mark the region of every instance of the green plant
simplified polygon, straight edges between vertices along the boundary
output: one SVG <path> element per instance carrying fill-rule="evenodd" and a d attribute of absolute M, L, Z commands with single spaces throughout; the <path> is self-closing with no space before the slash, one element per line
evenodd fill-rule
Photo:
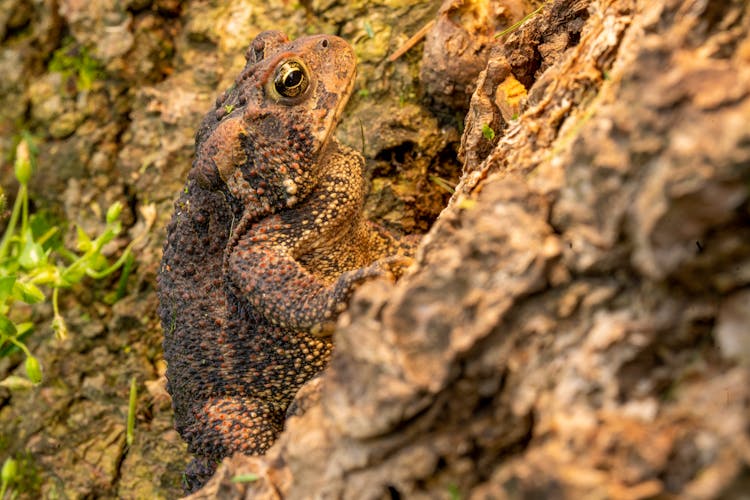
<path fill-rule="evenodd" d="M 448 493 L 450 500 L 461 500 L 462 497 L 459 489 L 457 485 L 455 484 L 450 484 L 448 487 Z"/>
<path fill-rule="evenodd" d="M 245 483 L 254 482 L 258 480 L 259 476 L 253 473 L 245 473 L 247 474 L 242 474 L 232 477 L 231 482 L 236 483 Z"/>
<path fill-rule="evenodd" d="M 67 328 L 58 306 L 59 291 L 79 283 L 86 277 L 101 279 L 132 263 L 131 243 L 115 263 L 111 265 L 101 249 L 121 232 L 120 214 L 123 206 L 117 202 L 107 209 L 105 230 L 97 237 L 93 238 L 77 226 L 77 241 L 75 250 L 66 249 L 60 236 L 61 228 L 52 224 L 43 216 L 29 213 L 28 183 L 35 169 L 35 149 L 29 135 L 24 135 L 17 146 L 14 167 L 15 176 L 19 183 L 19 189 L 0 244 L 0 357 L 14 350 L 21 350 L 26 357 L 25 366 L 28 380 L 38 385 L 42 379 L 42 369 L 38 360 L 31 352 L 24 341 L 34 327 L 33 322 L 19 320 L 20 313 L 15 310 L 18 304 L 37 304 L 45 301 L 51 296 L 53 312 L 52 327 L 57 337 L 61 339 L 67 335 Z M 0 383 L 12 387 L 28 385 L 28 381 L 11 375 Z"/>
<path fill-rule="evenodd" d="M 487 124 L 483 124 L 481 129 L 483 137 L 489 141 L 492 141 L 495 137 L 495 131 Z"/>
<path fill-rule="evenodd" d="M 451 194 L 455 192 L 455 186 L 445 179 L 436 175 L 429 175 L 430 181 Z"/>
<path fill-rule="evenodd" d="M 0 474 L 0 499 L 4 498 L 8 488 L 16 479 L 18 472 L 18 466 L 16 460 L 9 457 L 4 461 Z"/>
<path fill-rule="evenodd" d="M 495 35 L 495 39 L 506 35 L 516 30 L 521 26 L 528 20 L 536 15 L 546 6 L 549 1 L 545 2 L 536 9 L 525 16 L 523 18 L 506 29 Z"/>
<path fill-rule="evenodd" d="M 365 21 L 364 24 L 364 28 L 367 35 L 370 39 L 371 39 L 375 38 L 375 34 L 372 26 L 369 21 Z"/>
<path fill-rule="evenodd" d="M 9 499 L 14 500 L 20 498 L 38 498 L 42 481 L 40 475 L 38 466 L 33 457 L 28 451 L 22 451 L 6 458 L 0 470 L 0 499 L 4 500 Z"/>
<path fill-rule="evenodd" d="M 135 424 L 137 401 L 137 385 L 135 376 L 131 377 L 128 412 L 126 431 L 126 443 L 128 447 L 132 446 L 134 440 Z"/>
<path fill-rule="evenodd" d="M 77 89 L 80 91 L 90 90 L 94 81 L 101 78 L 104 73 L 103 67 L 100 61 L 91 56 L 87 48 L 78 46 L 73 38 L 67 38 L 63 43 L 61 47 L 54 52 L 48 66 L 49 71 L 54 72 L 58 72 L 67 77 L 75 76 Z"/>

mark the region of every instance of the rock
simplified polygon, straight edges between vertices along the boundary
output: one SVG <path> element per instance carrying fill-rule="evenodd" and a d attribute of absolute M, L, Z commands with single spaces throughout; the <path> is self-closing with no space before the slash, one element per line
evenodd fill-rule
<path fill-rule="evenodd" d="M 720 309 L 715 330 L 716 339 L 723 355 L 728 358 L 739 360 L 746 366 L 750 363 L 750 309 L 748 305 L 750 301 L 750 292 L 742 290 L 726 298 Z"/>
<path fill-rule="evenodd" d="M 495 36 L 521 19 L 532 8 L 529 2 L 521 0 L 496 0 L 484 1 L 462 0 L 445 0 L 441 6 L 433 27 L 427 32 L 420 70 L 420 78 L 425 90 L 438 104 L 463 111 L 467 109 L 472 94 L 476 88 L 478 74 L 485 68 Z"/>

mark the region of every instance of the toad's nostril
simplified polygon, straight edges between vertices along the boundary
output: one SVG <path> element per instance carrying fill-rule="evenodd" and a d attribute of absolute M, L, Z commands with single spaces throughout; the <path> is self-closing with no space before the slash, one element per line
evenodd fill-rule
<path fill-rule="evenodd" d="M 329 44 L 328 40 L 327 39 L 323 39 L 325 40 L 322 40 L 321 45 L 323 48 L 327 48 Z"/>

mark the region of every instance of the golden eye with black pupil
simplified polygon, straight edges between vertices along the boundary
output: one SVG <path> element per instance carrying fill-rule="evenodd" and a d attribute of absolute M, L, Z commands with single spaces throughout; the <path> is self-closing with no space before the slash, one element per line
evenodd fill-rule
<path fill-rule="evenodd" d="M 303 65 L 297 61 L 291 60 L 283 63 L 276 69 L 274 80 L 274 86 L 279 95 L 289 98 L 296 97 L 304 93 L 307 88 L 309 83 L 309 79 Z"/>

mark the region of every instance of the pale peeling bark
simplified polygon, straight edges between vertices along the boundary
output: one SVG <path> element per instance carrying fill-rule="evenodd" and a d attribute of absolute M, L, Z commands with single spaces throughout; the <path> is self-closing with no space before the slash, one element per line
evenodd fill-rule
<path fill-rule="evenodd" d="M 447 498 L 459 491 L 462 498 L 734 498 L 747 488 L 750 457 L 750 287 L 750 7 L 745 1 L 657 0 L 569 1 L 555 1 L 494 49 L 472 101 L 463 142 L 466 166 L 457 192 L 423 242 L 415 270 L 393 287 L 379 281 L 362 287 L 339 324 L 333 361 L 322 379 L 320 401 L 287 422 L 287 429 L 265 457 L 230 459 L 213 483 L 195 499 L 221 492 L 222 498 Z M 228 479 L 245 471 L 260 475 L 258 482 L 235 484 Z M 491 125 L 497 135 L 491 145 L 482 134 L 482 125 Z M 506 101 L 509 81 L 521 100 Z"/>

